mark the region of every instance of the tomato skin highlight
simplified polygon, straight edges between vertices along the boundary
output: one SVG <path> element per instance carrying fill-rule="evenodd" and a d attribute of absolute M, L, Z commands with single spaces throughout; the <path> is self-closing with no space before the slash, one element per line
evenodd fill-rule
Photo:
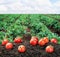
<path fill-rule="evenodd" d="M 53 43 L 57 44 L 58 42 L 58 40 L 56 38 L 52 38 L 50 41 Z"/>
<path fill-rule="evenodd" d="M 14 42 L 17 43 L 21 43 L 22 41 L 23 40 L 19 37 L 18 37 L 14 39 Z"/>
<path fill-rule="evenodd" d="M 45 37 L 43 38 L 45 42 L 46 43 L 50 42 L 49 41 L 48 37 Z"/>
<path fill-rule="evenodd" d="M 51 46 L 47 46 L 45 50 L 46 50 L 47 53 L 53 53 L 54 51 L 54 47 L 50 45 Z"/>
<path fill-rule="evenodd" d="M 34 36 L 33 35 L 31 39 L 33 39 L 37 41 L 38 41 L 38 37 Z"/>
<path fill-rule="evenodd" d="M 2 42 L 2 44 L 3 46 L 7 44 L 9 41 L 6 39 L 5 38 Z"/>
<path fill-rule="evenodd" d="M 23 53 L 26 51 L 26 47 L 24 45 L 20 45 L 19 47 L 18 45 L 18 52 Z"/>
<path fill-rule="evenodd" d="M 11 50 L 13 48 L 13 44 L 11 43 L 7 43 L 5 47 L 7 50 Z"/>
<path fill-rule="evenodd" d="M 40 39 L 38 43 L 40 46 L 44 46 L 45 45 L 45 41 L 42 39 Z"/>

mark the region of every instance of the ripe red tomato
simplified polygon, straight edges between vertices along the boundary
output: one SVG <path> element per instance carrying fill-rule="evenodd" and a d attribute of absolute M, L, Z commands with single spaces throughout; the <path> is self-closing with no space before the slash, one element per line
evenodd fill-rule
<path fill-rule="evenodd" d="M 55 38 L 53 38 L 52 37 L 51 42 L 57 44 L 58 42 L 59 41 Z"/>
<path fill-rule="evenodd" d="M 14 39 L 14 42 L 17 43 L 21 43 L 22 41 L 23 40 L 19 37 L 18 37 Z"/>
<path fill-rule="evenodd" d="M 45 52 L 52 53 L 54 52 L 54 47 L 50 45 L 48 46 L 47 46 L 45 50 L 47 51 Z"/>
<path fill-rule="evenodd" d="M 33 35 L 30 41 L 30 44 L 33 45 L 33 46 L 38 44 L 38 37 L 34 36 Z"/>
<path fill-rule="evenodd" d="M 49 42 L 49 39 L 46 37 L 43 38 L 46 44 L 47 43 Z"/>
<path fill-rule="evenodd" d="M 21 52 L 22 53 L 26 51 L 26 47 L 24 45 L 20 45 L 19 47 L 18 45 L 18 52 Z"/>
<path fill-rule="evenodd" d="M 36 40 L 32 39 L 30 40 L 30 44 L 34 46 L 35 44 L 36 46 L 38 42 Z"/>
<path fill-rule="evenodd" d="M 9 41 L 6 39 L 5 38 L 2 42 L 2 44 L 3 46 L 7 44 Z"/>
<path fill-rule="evenodd" d="M 44 46 L 45 44 L 45 43 L 44 39 L 40 39 L 38 43 L 40 46 Z"/>
<path fill-rule="evenodd" d="M 13 44 L 11 43 L 7 43 L 5 47 L 5 48 L 9 50 L 13 48 Z"/>

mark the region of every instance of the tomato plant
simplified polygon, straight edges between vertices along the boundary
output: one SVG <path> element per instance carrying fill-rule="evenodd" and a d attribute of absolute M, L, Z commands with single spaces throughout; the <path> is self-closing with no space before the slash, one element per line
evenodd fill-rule
<path fill-rule="evenodd" d="M 60 15 L 57 14 L 57 15 L 55 15 L 53 14 L 52 16 L 51 14 L 48 14 L 47 15 L 46 14 L 44 15 L 44 14 L 2 14 L 2 15 L 0 14 L 0 39 L 2 40 L 5 36 L 8 36 L 8 38 L 11 38 L 9 39 L 11 41 L 10 39 L 15 38 L 16 36 L 22 36 L 22 38 L 24 33 L 26 33 L 26 31 L 32 35 L 39 37 L 39 38 L 43 38 L 43 37 L 47 36 L 48 38 L 50 38 L 50 39 L 52 38 L 55 37 L 55 38 L 58 38 L 58 41 L 60 39 L 60 22 L 59 22 L 59 18 L 56 18 L 59 17 Z M 58 16 L 56 17 L 56 16 Z M 1 41 L 0 42 L 1 42 Z"/>

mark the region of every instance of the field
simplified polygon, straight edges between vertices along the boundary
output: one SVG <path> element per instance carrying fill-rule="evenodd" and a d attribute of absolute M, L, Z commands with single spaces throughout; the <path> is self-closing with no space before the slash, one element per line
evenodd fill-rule
<path fill-rule="evenodd" d="M 6 15 L 0 15 L 0 43 L 2 39 L 6 37 L 8 37 L 11 42 L 13 38 L 17 36 L 21 36 L 26 33 L 26 28 L 29 28 L 30 30 L 31 35 L 35 35 L 39 37 L 40 38 L 45 37 L 43 36 L 48 36 L 49 38 L 53 38 L 54 37 L 58 39 L 59 41 L 60 39 L 60 15 L 55 15 L 57 14 L 53 15 L 49 15 L 37 14 L 30 14 L 32 15 L 26 14 L 10 14 L 12 15 L 8 14 L 4 14 Z"/>
<path fill-rule="evenodd" d="M 4 56 L 9 57 L 10 54 L 11 54 L 11 51 L 13 55 L 10 56 L 11 57 L 15 57 L 13 56 L 19 57 L 25 57 L 23 56 L 28 57 L 28 56 L 32 57 L 35 56 L 33 57 L 38 57 L 39 56 L 40 57 L 45 57 L 43 56 L 50 57 L 60 57 L 59 53 L 60 53 L 59 49 L 60 51 L 60 48 L 57 49 L 57 47 L 60 47 L 60 15 L 58 14 L 0 14 L 0 48 L 2 48 L 0 51 L 1 57 L 6 57 Z M 17 47 L 19 44 L 18 45 L 14 43 L 13 43 L 15 47 L 14 46 L 15 49 L 11 50 L 9 54 L 9 55 L 6 55 L 8 51 L 7 52 L 3 46 L 1 46 L 2 40 L 6 38 L 11 42 L 13 42 L 13 40 L 18 36 L 19 36 L 23 39 L 26 40 L 26 45 L 24 41 L 22 44 L 24 44 L 26 46 L 28 46 L 26 47 L 30 50 L 27 50 L 27 52 L 23 54 L 20 55 L 17 51 L 15 55 L 15 52 Z M 55 45 L 55 44 L 49 42 L 45 47 L 41 47 L 41 49 L 38 45 L 34 47 L 33 47 L 29 45 L 29 41 L 31 37 L 32 36 L 37 36 L 39 40 L 40 39 L 44 37 L 48 37 L 49 39 L 56 38 L 58 40 L 58 44 Z M 47 45 L 48 45 L 51 44 L 56 48 L 56 51 L 51 55 L 50 53 L 49 56 L 46 54 L 49 54 L 44 51 L 44 50 Z M 39 53 L 39 50 L 43 50 L 41 51 Z M 32 48 L 33 51 L 31 51 Z M 29 54 L 30 51 L 31 54 Z M 4 55 L 2 55 L 3 52 Z M 41 56 L 40 55 L 41 52 Z M 43 53 L 44 52 L 46 53 Z"/>

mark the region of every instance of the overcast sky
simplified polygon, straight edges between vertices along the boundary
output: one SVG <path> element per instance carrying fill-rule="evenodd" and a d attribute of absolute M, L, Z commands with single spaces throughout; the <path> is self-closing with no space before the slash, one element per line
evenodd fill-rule
<path fill-rule="evenodd" d="M 52 13 L 59 14 L 60 12 L 60 0 L 0 0 L 0 13 L 40 13 L 40 14 L 42 13 L 47 14 L 45 13 L 50 13 L 54 14 Z"/>

